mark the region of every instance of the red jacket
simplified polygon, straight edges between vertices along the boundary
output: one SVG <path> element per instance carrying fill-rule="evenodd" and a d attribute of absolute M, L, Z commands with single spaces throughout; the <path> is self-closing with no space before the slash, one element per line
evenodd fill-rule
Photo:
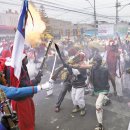
<path fill-rule="evenodd" d="M 20 129 L 21 130 L 35 130 L 35 108 L 34 103 L 32 99 L 32 97 L 25 97 L 18 99 L 18 101 L 14 101 L 13 99 L 12 103 L 13 111 L 14 109 L 17 113 L 19 122 L 18 125 Z M 25 66 L 24 70 L 22 67 L 21 74 L 20 83 L 19 87 L 26 86 L 36 85 L 34 84 L 36 83 L 32 84 L 34 83 L 30 81 L 30 80 L 26 66 Z"/>

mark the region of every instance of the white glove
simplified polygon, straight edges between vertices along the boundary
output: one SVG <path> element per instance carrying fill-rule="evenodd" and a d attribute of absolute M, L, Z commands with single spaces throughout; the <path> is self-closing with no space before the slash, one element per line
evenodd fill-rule
<path fill-rule="evenodd" d="M 45 84 L 39 84 L 37 87 L 37 91 L 46 90 L 53 88 L 53 84 L 52 81 L 48 81 L 48 82 L 43 83 Z"/>
<path fill-rule="evenodd" d="M 72 67 L 72 71 L 75 76 L 79 75 L 80 73 L 77 69 L 73 69 Z"/>

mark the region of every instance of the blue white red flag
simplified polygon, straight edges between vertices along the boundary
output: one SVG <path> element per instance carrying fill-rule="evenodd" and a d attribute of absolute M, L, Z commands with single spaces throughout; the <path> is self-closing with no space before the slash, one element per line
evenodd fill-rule
<path fill-rule="evenodd" d="M 28 1 L 26 0 L 24 0 L 23 5 L 19 18 L 18 25 L 15 36 L 13 48 L 12 53 L 11 62 L 10 77 L 11 85 L 18 87 L 19 83 L 20 74 L 21 74 L 22 58 L 24 49 L 25 37 L 25 29 L 27 17 L 28 7 Z"/>

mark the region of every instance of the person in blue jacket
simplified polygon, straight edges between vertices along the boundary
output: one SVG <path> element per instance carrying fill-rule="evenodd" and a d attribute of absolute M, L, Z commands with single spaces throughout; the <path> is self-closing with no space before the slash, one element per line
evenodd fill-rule
<path fill-rule="evenodd" d="M 17 98 L 23 97 L 30 96 L 39 92 L 42 90 L 45 90 L 49 88 L 51 84 L 50 81 L 43 84 L 40 84 L 36 86 L 31 86 L 19 88 L 13 87 L 8 87 L 0 84 L 0 89 L 3 90 L 9 100 L 10 99 L 17 100 Z M 11 129 L 7 129 L 7 126 L 6 128 L 5 123 L 1 122 L 0 123 L 0 130 L 9 130 Z M 1 103 L 0 101 L 0 105 L 1 107 Z M 7 122 L 6 123 L 7 125 Z"/>

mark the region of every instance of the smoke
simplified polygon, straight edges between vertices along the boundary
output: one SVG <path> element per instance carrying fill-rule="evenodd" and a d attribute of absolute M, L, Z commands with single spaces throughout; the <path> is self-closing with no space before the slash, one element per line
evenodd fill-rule
<path fill-rule="evenodd" d="M 41 15 L 39 11 L 37 11 L 37 10 L 33 4 L 31 2 L 29 5 L 29 9 L 31 13 L 31 15 L 30 14 L 28 11 L 28 16 L 26 28 L 26 42 L 32 46 L 30 47 L 35 47 L 39 45 L 41 42 L 41 34 L 45 31 L 46 27 L 45 22 L 41 19 Z M 31 16 L 32 15 L 32 18 Z"/>

